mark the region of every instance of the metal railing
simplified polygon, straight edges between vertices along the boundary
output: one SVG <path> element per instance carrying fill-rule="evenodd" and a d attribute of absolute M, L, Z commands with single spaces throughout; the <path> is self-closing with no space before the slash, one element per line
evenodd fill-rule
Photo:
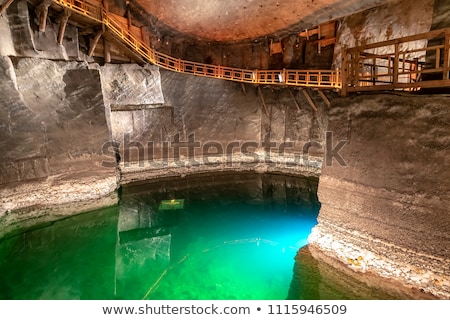
<path fill-rule="evenodd" d="M 101 2 L 93 0 L 53 0 L 59 5 L 102 24 L 111 33 L 130 49 L 142 57 L 144 61 L 172 71 L 200 76 L 222 79 L 246 83 L 296 86 L 322 88 L 337 89 L 341 88 L 340 73 L 338 70 L 254 70 L 235 68 L 201 63 L 183 60 L 158 52 L 150 47 L 130 31 L 128 27 L 119 22 L 115 18 L 102 8 Z"/>

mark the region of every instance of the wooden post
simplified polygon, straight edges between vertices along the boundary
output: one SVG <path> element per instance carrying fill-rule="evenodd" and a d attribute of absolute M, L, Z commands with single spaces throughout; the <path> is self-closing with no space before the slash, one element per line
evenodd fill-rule
<path fill-rule="evenodd" d="M 102 12 L 101 10 L 102 28 L 104 32 L 105 30 L 105 25 L 104 23 L 106 18 L 107 18 L 109 10 L 109 1 L 111 0 L 102 0 L 101 2 L 101 6 Z"/>
<path fill-rule="evenodd" d="M 399 68 L 399 44 L 398 42 L 394 44 L 395 48 L 395 52 L 393 68 L 393 81 L 394 87 L 398 84 Z"/>
<path fill-rule="evenodd" d="M 353 61 L 353 70 L 355 73 L 355 86 L 359 87 L 360 85 L 360 80 L 359 82 L 360 76 L 360 51 L 358 51 L 354 57 Z"/>
<path fill-rule="evenodd" d="M 245 96 L 247 95 L 245 84 L 246 83 L 241 82 L 241 87 L 242 91 Z"/>
<path fill-rule="evenodd" d="M 377 75 L 376 57 L 376 55 L 375 54 L 372 59 L 372 64 L 373 62 L 371 73 L 372 71 L 372 85 L 376 85 Z"/>
<path fill-rule="evenodd" d="M 316 113 L 318 110 L 310 96 L 306 90 L 307 89 L 302 88 L 301 90 L 311 107 Z"/>
<path fill-rule="evenodd" d="M 328 108 L 332 105 L 331 104 L 329 100 L 323 92 L 322 90 L 318 89 L 318 92 L 319 94 L 326 104 Z"/>
<path fill-rule="evenodd" d="M 128 30 L 130 30 L 131 32 L 132 20 L 131 14 L 130 10 L 129 5 L 127 0 L 127 5 L 126 14 Z"/>
<path fill-rule="evenodd" d="M 105 12 L 109 12 L 109 0 L 103 0 L 102 3 L 103 8 Z"/>
<path fill-rule="evenodd" d="M 145 34 L 144 26 L 141 26 L 140 29 L 140 35 L 142 43 L 147 44 L 147 42 Z"/>
<path fill-rule="evenodd" d="M 53 1 L 51 0 L 43 0 L 36 8 L 35 10 L 37 15 L 39 19 L 39 31 L 41 32 L 45 32 L 46 27 L 46 23 L 48 12 L 48 8 Z"/>
<path fill-rule="evenodd" d="M 94 52 L 99 40 L 103 34 L 103 31 L 99 31 L 96 35 L 91 46 L 90 47 L 88 54 L 89 57 L 92 57 L 94 53 Z M 106 43 L 106 40 L 105 41 Z"/>
<path fill-rule="evenodd" d="M 450 52 L 449 54 L 450 46 L 450 32 L 448 31 L 447 31 L 445 36 L 444 51 L 443 71 L 443 80 L 447 80 L 449 79 L 450 61 Z"/>
<path fill-rule="evenodd" d="M 295 98 L 295 97 L 290 88 L 288 90 L 290 94 L 290 95 L 294 102 L 299 112 L 301 109 L 301 108 L 296 99 Z"/>
<path fill-rule="evenodd" d="M 441 59 L 440 52 L 440 48 L 438 48 L 436 49 L 435 62 L 435 69 L 439 69 L 440 67 L 440 57 Z M 445 46 L 444 49 L 445 51 Z"/>
<path fill-rule="evenodd" d="M 269 112 L 264 99 L 263 94 L 260 88 L 260 86 L 258 86 L 258 90 L 263 106 L 265 110 L 266 115 L 269 117 L 270 117 Z"/>
<path fill-rule="evenodd" d="M 111 63 L 111 58 L 110 45 L 108 40 L 106 39 L 104 39 L 104 63 Z"/>
<path fill-rule="evenodd" d="M 69 10 L 65 9 L 64 10 L 62 14 L 59 19 L 60 21 L 59 29 L 58 34 L 57 41 L 59 45 L 62 45 L 64 35 L 67 23 L 71 14 L 71 13 Z"/>
<path fill-rule="evenodd" d="M 42 9 L 39 21 L 39 31 L 41 32 L 45 32 L 46 26 L 46 22 L 48 11 L 48 6 L 44 7 L 42 8 L 44 9 Z"/>
<path fill-rule="evenodd" d="M 348 85 L 347 81 L 348 77 L 348 73 L 347 48 L 343 47 L 345 48 L 342 48 L 341 76 L 341 82 L 342 80 L 341 87 L 342 85 L 341 92 L 341 96 L 345 97 L 348 93 Z"/>
<path fill-rule="evenodd" d="M 0 6 L 0 15 L 3 15 L 14 0 L 7 0 L 6 2 L 1 5 Z"/>

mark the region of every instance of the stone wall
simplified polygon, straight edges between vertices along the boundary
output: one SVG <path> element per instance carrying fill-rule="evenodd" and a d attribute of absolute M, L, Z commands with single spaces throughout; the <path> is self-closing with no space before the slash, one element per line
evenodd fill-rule
<path fill-rule="evenodd" d="M 334 62 L 332 67 L 341 68 L 341 55 L 342 47 L 352 48 L 356 46 L 404 37 L 430 31 L 433 19 L 434 4 L 436 0 L 426 0 L 416 1 L 401 0 L 397 1 L 391 1 L 386 4 L 342 18 L 337 33 Z M 417 41 L 408 44 L 410 49 L 423 47 L 423 42 Z M 379 54 L 392 52 L 388 52 L 378 51 Z M 393 49 L 387 47 L 388 51 Z"/>
<path fill-rule="evenodd" d="M 146 79 L 138 79 L 134 76 L 128 78 L 115 74 L 121 81 L 123 88 L 119 88 L 111 102 L 111 123 L 113 139 L 117 146 L 121 163 L 122 183 L 126 183 L 162 175 L 182 175 L 207 170 L 217 171 L 234 169 L 267 171 L 278 170 L 286 172 L 300 172 L 318 176 L 324 151 L 325 130 L 327 123 L 327 106 L 318 93 L 314 91 L 308 91 L 318 111 L 314 111 L 300 90 L 265 87 L 258 88 L 252 85 L 243 85 L 223 80 L 203 78 L 160 70 L 163 99 L 158 86 L 139 84 L 148 82 L 160 76 L 149 72 Z M 126 87 L 133 86 L 158 98 L 153 101 L 144 101 L 140 104 L 127 105 L 125 101 L 119 101 L 119 97 L 126 92 Z M 108 70 L 109 66 L 102 69 L 102 77 L 106 80 Z M 311 156 L 309 163 L 303 162 L 303 154 Z M 268 152 L 269 134 L 271 146 L 269 157 Z M 259 89 L 264 99 L 264 104 L 258 91 Z M 278 166 L 280 160 L 283 164 Z"/>
<path fill-rule="evenodd" d="M 410 287 L 416 288 L 443 298 L 450 298 L 450 214 L 450 193 L 448 186 L 450 168 L 448 126 L 450 118 L 447 109 L 449 96 L 421 96 L 382 94 L 360 96 L 335 100 L 329 115 L 328 130 L 332 131 L 337 139 L 349 140 L 340 154 L 346 163 L 345 167 L 334 162 L 332 166 L 324 166 L 319 183 L 318 196 L 322 205 L 318 219 L 319 223 L 310 236 L 311 246 L 357 271 L 377 274 L 383 277 L 398 280 Z"/>
<path fill-rule="evenodd" d="M 103 167 L 103 161 L 110 159 L 103 154 L 102 146 L 110 140 L 106 120 L 99 71 L 88 69 L 87 63 L 69 62 L 56 62 L 44 59 L 0 57 L 0 84 L 2 94 L 0 100 L 0 196 L 0 221 L 10 225 L 16 221 L 43 216 L 60 216 L 116 203 L 118 197 L 113 193 L 117 187 L 116 167 Z M 78 209 L 74 203 L 83 202 Z M 10 228 L 21 228 L 22 224 Z"/>

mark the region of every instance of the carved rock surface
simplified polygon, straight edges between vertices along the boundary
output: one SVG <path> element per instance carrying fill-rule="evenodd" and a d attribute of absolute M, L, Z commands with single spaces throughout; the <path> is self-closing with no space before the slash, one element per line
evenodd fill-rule
<path fill-rule="evenodd" d="M 348 165 L 342 166 L 333 161 L 333 166 L 324 166 L 319 183 L 318 196 L 322 205 L 317 225 L 310 238 L 311 244 L 356 270 L 374 272 L 385 277 L 399 280 L 408 285 L 441 297 L 450 297 L 450 193 L 449 189 L 450 167 L 448 124 L 450 120 L 447 96 L 401 96 L 381 94 L 336 100 L 330 112 L 329 128 L 337 138 L 350 141 L 339 153 Z"/>
<path fill-rule="evenodd" d="M 57 62 L 33 58 L 16 58 L 0 57 L 0 83 L 2 94 L 0 100 L 0 157 L 1 174 L 0 179 L 0 216 L 31 206 L 38 208 L 75 202 L 95 200 L 110 194 L 117 188 L 116 166 L 104 167 L 103 162 L 111 159 L 103 153 L 102 146 L 110 140 L 106 120 L 99 71 L 88 69 L 87 64 L 75 62 Z M 14 222 L 18 217 L 14 215 L 8 215 L 4 218 Z M 34 213 L 27 213 L 31 218 Z"/>

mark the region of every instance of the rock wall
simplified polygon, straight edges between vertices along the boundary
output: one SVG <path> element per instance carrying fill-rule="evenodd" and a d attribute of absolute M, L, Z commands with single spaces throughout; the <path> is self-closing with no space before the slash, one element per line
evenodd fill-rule
<path fill-rule="evenodd" d="M 12 37 L 8 19 L 6 15 L 2 15 L 1 17 L 0 15 L 0 44 L 1 42 L 0 51 L 0 56 L 14 56 L 15 52 L 14 45 Z"/>
<path fill-rule="evenodd" d="M 335 162 L 330 166 L 324 166 L 319 183 L 318 196 L 322 205 L 318 219 L 319 223 L 310 236 L 310 245 L 318 256 L 319 251 L 357 271 L 377 274 L 383 277 L 398 280 L 410 287 L 416 288 L 442 298 L 450 298 L 450 193 L 448 186 L 450 167 L 448 125 L 450 119 L 448 111 L 448 96 L 420 96 L 381 94 L 335 100 L 329 115 L 329 129 L 339 139 L 349 141 L 339 153 L 347 164 L 343 167 Z"/>
<path fill-rule="evenodd" d="M 300 91 L 295 89 L 266 88 L 239 84 L 222 80 L 203 78 L 160 70 L 163 98 L 152 101 L 144 101 L 139 105 L 128 105 L 119 98 L 128 86 L 141 87 L 156 97 L 161 96 L 158 87 L 136 85 L 136 76 L 126 79 L 120 76 L 122 88 L 116 92 L 116 98 L 111 98 L 111 118 L 112 134 L 117 147 L 121 162 L 122 184 L 161 175 L 182 175 L 207 170 L 217 171 L 235 169 L 268 171 L 275 170 L 301 172 L 318 176 L 324 149 L 327 106 L 318 93 L 313 91 L 308 91 L 318 111 L 314 111 Z M 147 74 L 151 80 L 158 76 Z M 145 83 L 148 79 L 140 79 Z M 107 74 L 104 68 L 102 74 Z M 283 164 L 278 166 L 280 160 Z"/>
<path fill-rule="evenodd" d="M 112 204 L 118 200 L 114 192 L 117 187 L 116 167 L 103 167 L 102 162 L 108 159 L 103 153 L 101 146 L 110 140 L 106 120 L 99 71 L 88 69 L 87 63 L 69 62 L 58 62 L 34 58 L 16 58 L 0 57 L 0 84 L 2 94 L 0 100 L 0 194 L 0 222 L 7 224 L 12 228 L 21 228 L 23 224 L 11 225 L 25 219 L 70 214 Z M 69 204 L 82 202 L 79 206 Z M 1 232 L 9 232 L 7 227 Z"/>
<path fill-rule="evenodd" d="M 8 23 L 9 32 L 5 28 L 5 34 L 0 37 L 6 37 L 9 33 L 12 39 L 5 43 L 9 49 L 12 43 L 13 48 L 7 50 L 3 55 L 15 55 L 25 57 L 35 57 L 62 60 L 78 60 L 80 55 L 79 53 L 78 28 L 72 24 L 67 24 L 61 46 L 57 42 L 57 38 L 59 23 L 55 23 L 47 19 L 46 27 L 44 32 L 39 32 L 38 19 L 32 5 L 25 0 L 14 1 L 8 8 L 5 22 L 0 22 L 0 29 L 3 24 Z"/>
<path fill-rule="evenodd" d="M 333 66 L 336 68 L 341 68 L 341 55 L 342 47 L 352 48 L 356 46 L 404 37 L 430 31 L 433 19 L 433 15 L 435 0 L 427 0 L 415 1 L 402 0 L 389 2 L 387 4 L 354 14 L 341 19 L 337 34 L 335 49 Z M 410 49 L 423 47 L 423 43 L 419 41 L 408 44 Z M 377 53 L 381 54 L 386 52 L 379 51 Z"/>

